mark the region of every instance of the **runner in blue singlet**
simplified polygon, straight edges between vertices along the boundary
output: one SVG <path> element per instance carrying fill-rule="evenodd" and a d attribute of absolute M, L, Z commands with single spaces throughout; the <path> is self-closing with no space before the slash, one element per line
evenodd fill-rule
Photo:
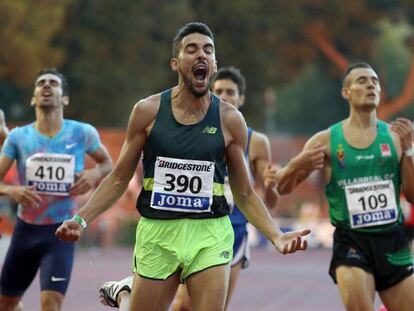
<path fill-rule="evenodd" d="M 40 72 L 35 79 L 34 92 L 31 103 L 36 113 L 36 121 L 27 125 L 14 128 L 5 140 L 0 157 L 0 180 L 2 180 L 12 165 L 16 161 L 20 184 L 16 186 L 0 183 L 0 193 L 8 196 L 19 204 L 17 221 L 3 267 L 0 279 L 0 310 L 11 310 L 21 307 L 20 301 L 39 269 L 41 288 L 41 310 L 60 310 L 70 278 L 74 255 L 74 245 L 60 241 L 54 234 L 56 229 L 64 220 L 73 216 L 76 208 L 76 196 L 85 193 L 94 186 L 96 182 L 110 171 L 112 164 L 109 154 L 101 143 L 96 129 L 88 124 L 63 118 L 63 107 L 68 104 L 69 100 L 66 82 L 62 74 L 53 69 L 47 69 Z M 91 156 L 98 164 L 95 168 L 84 170 L 85 154 Z"/>

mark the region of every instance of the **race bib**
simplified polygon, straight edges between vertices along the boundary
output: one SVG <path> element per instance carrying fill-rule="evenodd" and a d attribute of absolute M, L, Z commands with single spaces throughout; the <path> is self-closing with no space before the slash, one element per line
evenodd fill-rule
<path fill-rule="evenodd" d="M 163 157 L 157 157 L 154 170 L 154 185 L 151 200 L 151 207 L 155 209 L 196 213 L 210 212 L 213 199 L 214 169 L 215 169 L 214 162 L 194 160 L 187 160 Z"/>
<path fill-rule="evenodd" d="M 37 153 L 26 159 L 26 177 L 27 185 L 30 186 L 35 185 L 35 190 L 42 194 L 62 196 L 69 196 L 69 191 L 74 182 L 75 170 L 75 156 L 67 154 L 43 153 Z"/>
<path fill-rule="evenodd" d="M 346 186 L 345 190 L 348 210 L 350 218 L 351 228 L 357 228 L 381 225 L 395 222 L 398 216 L 397 203 L 395 197 L 394 185 L 391 180 L 376 182 L 364 183 Z"/>

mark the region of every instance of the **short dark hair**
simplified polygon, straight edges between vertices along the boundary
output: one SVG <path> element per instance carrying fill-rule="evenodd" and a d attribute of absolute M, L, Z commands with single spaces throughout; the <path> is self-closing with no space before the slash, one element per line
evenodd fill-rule
<path fill-rule="evenodd" d="M 45 68 L 37 73 L 34 81 L 36 82 L 37 79 L 41 76 L 45 74 L 52 74 L 57 76 L 61 79 L 62 87 L 62 95 L 64 96 L 68 96 L 69 94 L 69 87 L 66 79 L 64 75 L 55 68 Z"/>
<path fill-rule="evenodd" d="M 342 84 L 344 87 L 346 80 L 347 76 L 349 75 L 352 70 L 359 68 L 364 68 L 373 69 L 371 65 L 365 62 L 361 61 L 360 62 L 356 62 L 349 65 L 345 72 L 343 76 Z"/>
<path fill-rule="evenodd" d="M 211 87 L 213 87 L 214 83 L 219 80 L 227 80 L 227 79 L 232 81 L 237 85 L 238 89 L 240 95 L 245 95 L 246 87 L 245 77 L 242 74 L 240 70 L 234 67 L 230 66 L 231 67 L 221 67 L 212 78 L 211 81 Z"/>
<path fill-rule="evenodd" d="M 181 46 L 182 39 L 187 36 L 193 33 L 199 33 L 208 36 L 213 42 L 214 40 L 213 34 L 207 25 L 203 23 L 199 22 L 190 22 L 184 26 L 179 29 L 176 35 L 173 40 L 172 45 L 172 55 L 173 57 L 177 57 Z"/>

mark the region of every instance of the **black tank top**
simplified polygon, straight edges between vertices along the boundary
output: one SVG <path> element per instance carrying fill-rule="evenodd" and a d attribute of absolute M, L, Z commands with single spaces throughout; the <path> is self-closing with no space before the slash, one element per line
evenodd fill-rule
<path fill-rule="evenodd" d="M 137 208 L 141 215 L 148 218 L 163 219 L 194 218 L 214 218 L 229 215 L 229 208 L 224 195 L 224 180 L 226 171 L 224 138 L 221 127 L 220 118 L 220 99 L 211 94 L 211 102 L 206 114 L 200 122 L 190 125 L 184 125 L 177 122 L 173 114 L 171 104 L 171 88 L 161 94 L 160 106 L 143 152 L 144 181 L 142 189 L 137 201 Z"/>

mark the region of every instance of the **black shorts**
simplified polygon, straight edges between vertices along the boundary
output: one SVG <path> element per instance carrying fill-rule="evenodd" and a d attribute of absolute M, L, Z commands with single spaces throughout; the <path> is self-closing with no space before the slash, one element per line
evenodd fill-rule
<path fill-rule="evenodd" d="M 46 225 L 34 225 L 26 223 L 18 218 L 14 230 L 12 238 L 2 269 L 0 280 L 0 293 L 7 296 L 17 297 L 21 297 L 34 279 L 39 268 L 40 268 L 40 284 L 41 290 L 51 290 L 60 292 L 64 295 L 68 286 L 73 265 L 74 255 L 74 243 L 67 243 L 59 240 L 55 235 L 55 231 L 60 224 Z"/>
<path fill-rule="evenodd" d="M 374 276 L 376 289 L 377 291 L 381 291 L 391 287 L 413 274 L 413 258 L 408 246 L 408 241 L 402 228 L 389 233 L 379 234 L 372 234 L 362 233 L 347 229 L 342 229 L 336 228 L 334 235 L 333 253 L 329 270 L 329 273 L 336 284 L 336 277 L 335 272 L 337 267 L 342 265 L 359 267 Z"/>
<path fill-rule="evenodd" d="M 414 239 L 414 225 L 409 225 L 405 224 L 404 227 L 404 231 L 409 242 L 412 242 Z"/>

